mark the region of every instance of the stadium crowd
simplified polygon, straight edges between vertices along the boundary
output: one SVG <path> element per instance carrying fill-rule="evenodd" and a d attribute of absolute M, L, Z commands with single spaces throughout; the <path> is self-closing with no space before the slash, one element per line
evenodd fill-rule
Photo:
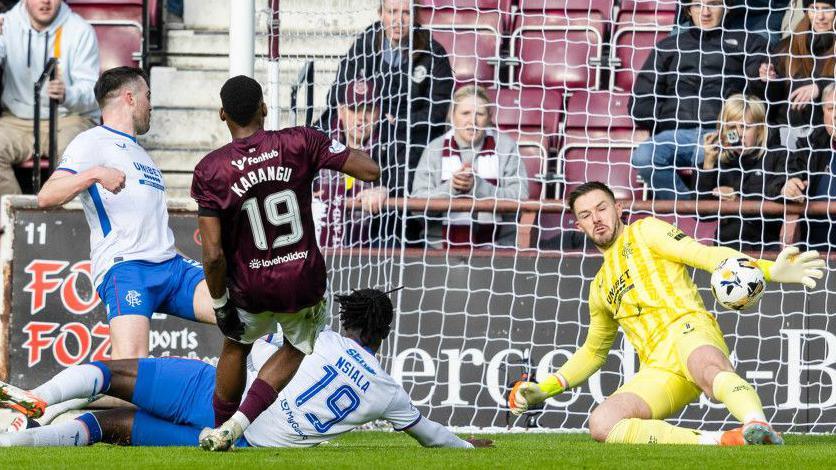
<path fill-rule="evenodd" d="M 679 0 L 674 28 L 654 46 L 634 75 L 628 112 L 633 122 L 633 150 L 630 163 L 648 200 L 736 200 L 796 203 L 836 197 L 832 160 L 834 144 L 834 69 L 836 65 L 836 3 L 832 0 L 799 1 Z M 405 217 L 402 209 L 385 203 L 389 197 L 505 199 L 562 198 L 569 186 L 558 158 L 546 158 L 541 171 L 533 172 L 515 139 L 527 139 L 519 129 L 498 126 L 498 91 L 457 73 L 455 59 L 436 37 L 437 30 L 423 24 L 419 9 L 435 3 L 413 5 L 409 0 L 381 0 L 378 20 L 360 33 L 341 61 L 318 126 L 341 142 L 367 150 L 380 165 L 383 178 L 372 186 L 324 171 L 317 184 L 318 208 L 323 221 L 320 242 L 328 246 L 392 246 L 400 242 L 429 247 L 514 245 L 519 213 L 415 211 Z M 60 0 L 22 0 L 0 17 L 3 32 L 0 50 L 3 74 L 2 117 L 0 121 L 0 194 L 20 193 L 13 168 L 31 159 L 33 99 L 29 83 L 37 78 L 47 57 L 59 57 L 59 74 L 43 91 L 42 114 L 50 97 L 59 100 L 58 154 L 76 134 L 94 125 L 99 116 L 92 89 L 99 71 L 98 48 L 93 28 Z M 774 249 L 779 245 L 782 221 L 754 214 L 741 214 L 718 222 L 716 242 L 749 250 Z M 801 238 L 811 245 L 825 247 L 836 241 L 827 217 L 803 223 Z M 561 144 L 559 135 L 548 135 L 545 152 L 554 157 Z M 576 90 L 567 84 L 557 96 L 564 100 Z M 501 63 L 497 76 L 512 75 Z M 614 74 L 616 69 L 603 67 L 603 74 Z M 538 191 L 542 183 L 557 189 Z M 556 228 L 572 230 L 564 220 Z M 177 11 L 179 2 L 168 2 Z"/>
<path fill-rule="evenodd" d="M 640 176 L 648 198 L 657 200 L 716 199 L 797 203 L 828 198 L 832 195 L 830 161 L 833 123 L 830 105 L 836 57 L 836 5 L 831 1 L 804 1 L 792 6 L 786 1 L 749 3 L 730 0 L 683 0 L 678 4 L 677 25 L 670 34 L 659 41 L 636 74 L 628 109 L 636 130 L 648 132 L 650 137 L 636 146 L 630 162 Z M 391 196 L 407 193 L 412 197 L 446 199 L 471 195 L 476 198 L 526 199 L 526 183 L 535 181 L 539 175 L 527 174 L 517 147 L 489 149 L 508 138 L 497 129 L 491 110 L 465 117 L 454 112 L 466 101 L 493 104 L 482 88 L 458 82 L 454 91 L 443 47 L 431 40 L 434 62 L 425 66 L 417 59 L 413 61 L 413 104 L 413 114 L 393 112 L 406 107 L 391 91 L 393 77 L 390 41 L 378 39 L 373 33 L 382 30 L 385 38 L 399 37 L 397 31 L 416 30 L 414 51 L 425 51 L 426 37 L 407 0 L 384 0 L 379 21 L 360 37 L 342 63 L 329 98 L 335 104 L 356 79 L 374 76 L 379 102 L 390 111 L 380 113 L 381 127 L 398 128 L 400 122 L 422 125 L 406 137 L 402 131 L 376 132 L 381 138 L 410 143 L 410 150 L 391 148 L 381 166 L 406 165 L 408 187 L 396 192 L 388 183 Z M 441 214 L 429 210 L 420 214 L 425 232 L 420 239 L 432 247 L 513 245 L 512 228 L 496 219 L 510 219 L 520 214 L 451 213 Z M 752 213 L 719 221 L 716 242 L 747 250 L 778 249 L 782 222 Z M 802 235 L 809 244 L 825 248 L 831 241 L 828 222 L 808 222 Z M 487 129 L 470 140 L 462 136 L 468 127 Z M 427 129 L 442 129 L 446 120 L 451 124 L 445 137 Z M 369 236 L 342 240 L 346 244 L 369 242 Z M 487 163 L 485 147 L 497 158 Z M 486 166 L 490 175 L 502 175 L 498 180 L 483 176 Z M 407 230 L 408 244 L 417 232 Z M 361 55 L 368 63 L 356 66 Z M 380 237 L 397 237 L 391 231 Z"/>
<path fill-rule="evenodd" d="M 92 280 L 107 313 L 114 363 L 95 362 L 61 372 L 33 393 L 0 383 L 0 404 L 31 418 L 41 418 L 47 408 L 106 393 L 131 401 L 140 408 L 84 415 L 69 424 L 31 428 L 0 440 L 3 445 L 77 445 L 104 441 L 140 445 L 198 445 L 208 451 L 225 451 L 237 446 L 313 446 L 292 416 L 304 416 L 323 441 L 381 417 L 427 446 L 470 447 L 490 444 L 462 440 L 422 417 L 407 395 L 378 365 L 375 354 L 389 334 L 394 313 L 388 292 L 365 288 L 338 298 L 345 336 L 322 332 L 328 322 L 328 278 L 321 245 L 390 247 L 402 242 L 435 248 L 516 246 L 521 213 L 497 210 L 500 200 L 511 206 L 534 196 L 544 177 L 529 170 L 521 134 L 499 126 L 498 92 L 461 78 L 445 48 L 421 22 L 411 0 L 380 0 L 379 19 L 360 34 L 341 62 L 317 129 L 297 126 L 277 131 L 265 130 L 268 109 L 260 83 L 244 74 L 232 77 L 221 87 L 219 116 L 232 140 L 203 157 L 194 170 L 191 194 L 196 203 L 203 266 L 177 253 L 161 171 L 137 139 L 151 128 L 151 89 L 146 72 L 136 67 L 112 67 L 100 75 L 95 31 L 60 0 L 23 0 L 2 16 L 3 116 L 0 121 L 1 192 L 17 193 L 12 166 L 30 160 L 33 100 L 26 89 L 50 57 L 60 59 L 60 70 L 43 92 L 62 106 L 58 123 L 62 162 L 37 194 L 38 208 L 49 209 L 80 198 L 91 235 Z M 589 289 L 590 328 L 585 343 L 557 372 L 541 382 L 517 382 L 508 395 L 509 410 L 518 414 L 584 382 L 604 365 L 620 326 L 642 362 L 638 373 L 589 415 L 592 439 L 603 442 L 731 445 L 784 443 L 768 423 L 758 392 L 735 371 L 717 319 L 706 310 L 687 268 L 710 272 L 729 260 L 764 277 L 743 290 L 743 300 L 757 302 L 766 281 L 815 287 L 826 265 L 816 252 L 786 246 L 775 260 L 749 260 L 736 250 L 777 250 L 782 244 L 783 222 L 743 211 L 736 217 L 700 214 L 704 219 L 717 219 L 716 247 L 704 246 L 673 225 L 653 216 L 628 224 L 619 197 L 632 194 L 610 181 L 617 169 L 585 172 L 582 181 L 563 180 L 538 196 L 565 198 L 576 225 L 605 258 Z M 651 200 L 773 201 L 792 204 L 836 198 L 836 0 L 803 0 L 801 19 L 783 34 L 773 29 L 775 8 L 790 11 L 787 2 L 769 3 L 766 15 L 734 16 L 735 0 L 688 0 L 678 5 L 676 28 L 654 46 L 636 74 L 627 108 L 637 135 L 630 162 Z M 149 321 L 155 311 L 218 326 L 224 338 L 216 370 L 200 362 L 140 359 L 149 354 Z M 722 403 L 743 427 L 720 433 L 679 427 L 663 422 L 702 393 Z M 487 200 L 496 208 L 402 210 L 387 203 L 393 197 L 450 201 L 454 199 Z M 834 240 L 829 219 L 806 221 L 804 245 L 827 248 Z M 262 365 L 254 369 L 253 343 L 270 343 Z M 496 70 L 513 81 L 513 67 L 526 68 L 525 60 Z M 569 98 L 580 90 L 566 85 L 557 96 Z M 558 176 L 563 162 L 545 161 Z M 179 399 L 199 387 L 193 401 Z M 271 343 L 281 330 L 282 343 Z"/>

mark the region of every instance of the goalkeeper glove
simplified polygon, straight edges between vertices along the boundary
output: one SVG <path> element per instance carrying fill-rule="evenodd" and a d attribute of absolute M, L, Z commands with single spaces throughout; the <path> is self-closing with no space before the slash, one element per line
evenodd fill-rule
<path fill-rule="evenodd" d="M 563 392 L 566 387 L 562 378 L 555 375 L 549 375 L 543 383 L 527 382 L 517 382 L 512 389 L 509 395 L 509 407 L 511 412 L 515 415 L 521 415 L 530 408 L 539 404 L 551 397 Z"/>
<path fill-rule="evenodd" d="M 228 338 L 239 343 L 244 333 L 244 325 L 241 321 L 233 301 L 229 297 L 227 290 L 220 299 L 213 299 L 213 308 L 215 313 L 216 323 L 221 332 Z"/>
<path fill-rule="evenodd" d="M 808 251 L 799 254 L 799 249 L 796 247 L 787 247 L 782 250 L 771 267 L 769 272 L 771 280 L 782 283 L 800 283 L 811 289 L 815 288 L 816 284 L 815 279 L 822 279 L 824 274 L 822 269 L 825 265 L 825 261 L 821 259 L 817 251 Z"/>

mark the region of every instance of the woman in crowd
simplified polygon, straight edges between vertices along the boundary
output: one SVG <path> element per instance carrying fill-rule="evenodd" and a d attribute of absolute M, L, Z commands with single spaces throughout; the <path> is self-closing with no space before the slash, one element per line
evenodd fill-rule
<path fill-rule="evenodd" d="M 836 63 L 836 51 L 834 37 L 834 22 L 836 18 L 836 0 L 804 0 L 805 14 L 794 30 L 777 47 L 768 63 L 763 63 L 760 68 L 760 77 L 766 87 L 766 97 L 770 104 L 769 121 L 782 126 L 786 129 L 782 141 L 792 146 L 800 135 L 806 135 L 811 125 L 820 116 L 813 116 L 819 113 L 817 104 L 822 90 L 827 83 L 833 80 Z"/>
<path fill-rule="evenodd" d="M 412 169 L 429 141 L 444 133 L 446 117 L 454 84 L 451 66 L 444 48 L 431 38 L 429 31 L 422 28 L 413 14 L 409 0 L 381 0 L 379 11 L 380 20 L 367 28 L 357 39 L 340 63 L 335 82 L 328 95 L 328 109 L 319 121 L 325 128 L 338 109 L 339 95 L 346 93 L 347 84 L 359 79 L 369 81 L 380 96 L 380 118 L 389 124 L 387 131 L 380 136 L 386 143 L 393 142 L 400 146 L 398 165 Z M 398 185 L 405 187 L 405 181 L 398 181 Z"/>
<path fill-rule="evenodd" d="M 754 97 L 736 94 L 729 97 L 725 102 L 720 115 L 717 130 L 706 135 L 704 144 L 705 156 L 702 167 L 698 173 L 697 187 L 700 199 L 717 199 L 734 201 L 740 199 L 760 201 L 777 198 L 780 194 L 783 182 L 767 176 L 786 171 L 787 149 L 779 148 L 768 150 L 769 131 L 767 126 L 765 104 Z M 721 216 L 717 234 L 718 243 L 743 251 L 780 248 L 779 237 L 782 222 L 778 219 L 769 222 L 770 217 L 757 214 L 733 216 Z"/>
<path fill-rule="evenodd" d="M 522 200 L 528 197 L 527 175 L 515 139 L 493 128 L 492 107 L 484 89 L 477 86 L 465 86 L 454 94 L 450 116 L 451 130 L 432 141 L 424 151 L 415 173 L 412 196 L 418 198 L 448 198 L 460 196 L 468 196 L 479 199 L 490 198 Z M 485 212 L 427 214 L 425 234 L 427 242 L 433 247 L 441 247 L 445 243 L 449 245 L 478 245 L 495 243 L 503 245 L 514 245 L 516 214 L 504 214 Z"/>

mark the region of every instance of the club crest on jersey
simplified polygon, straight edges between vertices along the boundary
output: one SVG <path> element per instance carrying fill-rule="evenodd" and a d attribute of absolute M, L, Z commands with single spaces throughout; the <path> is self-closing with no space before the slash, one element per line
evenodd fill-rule
<path fill-rule="evenodd" d="M 141 297 L 140 293 L 134 290 L 129 290 L 125 296 L 125 300 L 130 307 L 136 307 L 142 304 Z"/>
<path fill-rule="evenodd" d="M 346 146 L 337 140 L 335 139 L 333 140 L 332 141 L 330 148 L 329 146 L 329 151 L 334 154 L 342 152 L 346 149 Z"/>
<path fill-rule="evenodd" d="M 417 84 L 421 83 L 427 78 L 428 74 L 427 68 L 423 65 L 419 65 L 414 68 L 412 76 L 413 81 Z"/>

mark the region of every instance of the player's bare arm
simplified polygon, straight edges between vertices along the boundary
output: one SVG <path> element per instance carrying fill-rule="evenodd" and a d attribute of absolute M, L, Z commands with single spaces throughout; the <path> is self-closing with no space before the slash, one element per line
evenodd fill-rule
<path fill-rule="evenodd" d="M 125 174 L 120 170 L 108 167 L 98 166 L 76 174 L 65 171 L 56 171 L 43 186 L 37 197 L 39 208 L 51 208 L 63 205 L 74 199 L 80 193 L 86 190 L 91 186 L 98 183 L 111 193 L 117 194 L 125 187 Z"/>
<path fill-rule="evenodd" d="M 380 167 L 366 152 L 351 148 L 349 156 L 342 168 L 342 172 L 350 176 L 352 176 L 362 181 L 369 182 L 373 182 L 378 180 L 380 176 Z"/>
<path fill-rule="evenodd" d="M 221 223 L 218 217 L 202 215 L 198 219 L 202 248 L 202 255 L 205 278 L 215 315 L 215 321 L 223 333 L 229 337 L 235 337 L 242 325 L 234 311 L 235 306 L 230 302 L 228 293 L 226 272 L 227 266 L 221 243 Z"/>
<path fill-rule="evenodd" d="M 221 226 L 219 217 L 207 216 L 199 216 L 198 221 L 201 238 L 203 263 L 206 280 L 209 291 L 213 298 L 221 298 L 226 292 L 226 261 L 221 244 Z"/>

